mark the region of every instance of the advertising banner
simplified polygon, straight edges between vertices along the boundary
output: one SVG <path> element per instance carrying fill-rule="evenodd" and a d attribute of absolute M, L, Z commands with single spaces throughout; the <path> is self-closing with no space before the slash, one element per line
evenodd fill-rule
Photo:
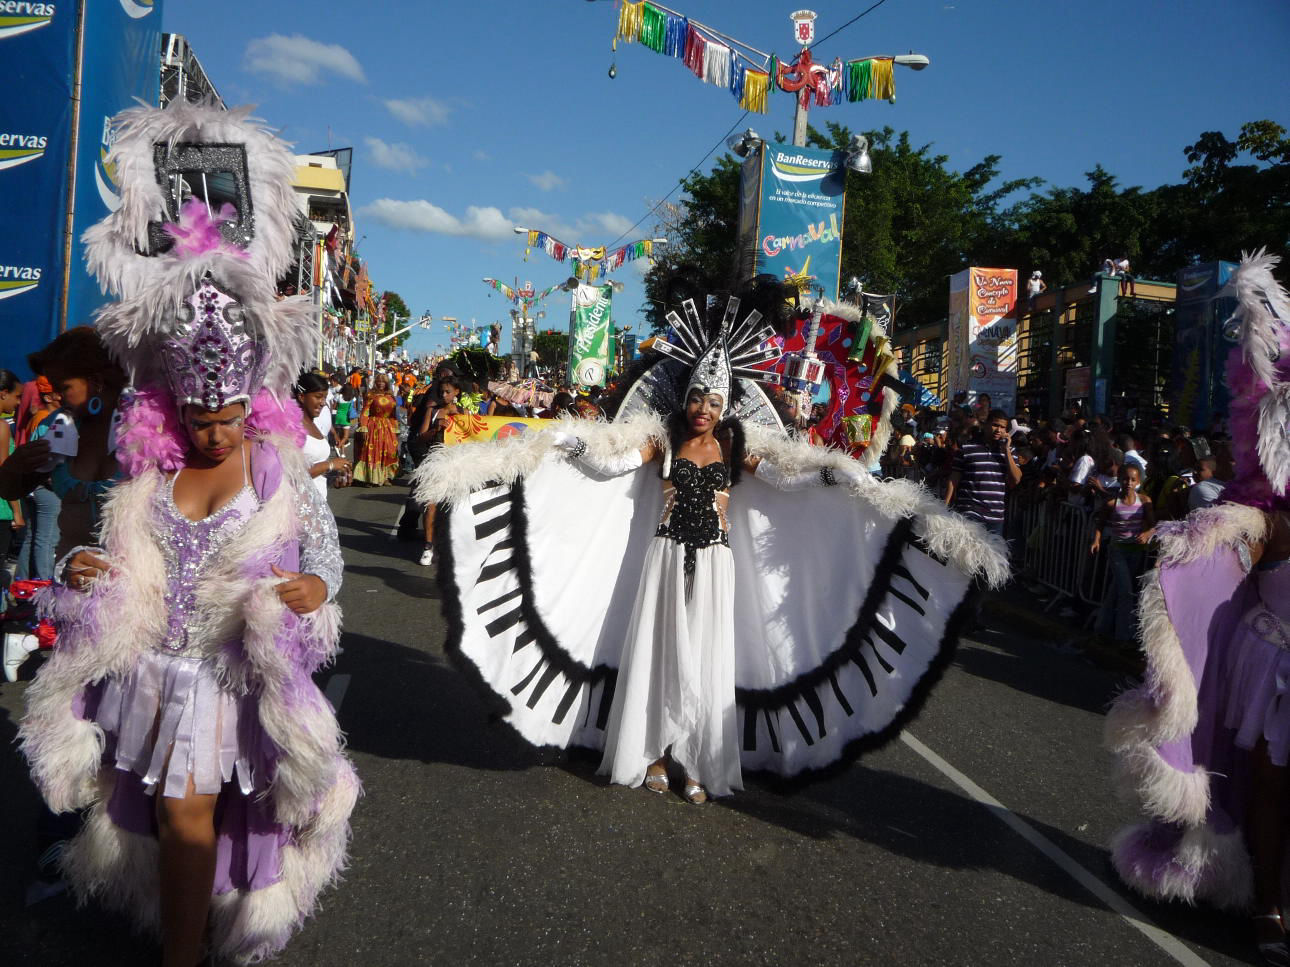
<path fill-rule="evenodd" d="M 970 356 L 968 346 L 969 327 L 968 323 L 969 309 L 968 293 L 970 278 L 970 269 L 950 276 L 947 324 L 947 359 L 948 367 L 944 377 L 948 396 L 951 401 L 957 400 L 959 394 L 968 392 L 970 379 Z"/>
<path fill-rule="evenodd" d="M 569 379 L 572 384 L 581 386 L 604 385 L 609 368 L 611 348 L 610 342 L 612 286 L 580 284 L 573 294 L 573 310 L 569 338 Z"/>
<path fill-rule="evenodd" d="M 82 68 L 82 92 L 76 168 L 76 201 L 72 269 L 69 275 L 67 326 L 90 323 L 93 310 L 106 301 L 96 282 L 86 270 L 81 237 L 85 230 L 121 205 L 114 173 L 105 161 L 115 136 L 110 121 L 118 112 L 137 105 L 137 99 L 154 106 L 159 100 L 162 0 L 99 0 L 84 4 L 84 34 Z"/>
<path fill-rule="evenodd" d="M 748 278 L 761 273 L 773 274 L 783 279 L 807 277 L 831 300 L 838 299 L 846 177 L 844 153 L 764 142 L 745 162 L 741 175 L 738 241 L 741 277 Z"/>
<path fill-rule="evenodd" d="M 5 64 L 9 96 L 0 99 L 0 333 L 0 366 L 28 378 L 25 356 L 45 345 L 57 334 L 70 128 L 76 10 L 75 2 L 23 3 L 0 0 L 0 54 Z"/>
<path fill-rule="evenodd" d="M 1229 397 L 1224 376 L 1227 355 L 1235 344 L 1224 340 L 1221 334 L 1222 325 L 1236 307 L 1231 299 L 1215 300 L 1216 294 L 1228 280 L 1236 267 L 1233 262 L 1217 261 L 1188 267 L 1179 271 L 1177 278 L 1177 298 L 1174 319 L 1174 348 L 1169 395 L 1171 422 L 1198 428 L 1207 427 L 1215 416 L 1226 415 Z"/>
<path fill-rule="evenodd" d="M 475 414 L 463 414 L 452 417 L 453 426 L 445 431 L 443 439 L 445 447 L 462 443 L 501 439 L 522 434 L 532 429 L 539 430 L 552 424 L 549 420 L 498 416 L 482 416 Z"/>
<path fill-rule="evenodd" d="M 992 406 L 1012 413 L 1015 409 L 1017 374 L 1017 322 L 1013 316 L 1017 292 L 1017 270 L 972 267 L 951 277 L 949 309 L 950 371 L 950 397 L 966 389 L 969 404 L 983 394 L 989 395 Z"/>

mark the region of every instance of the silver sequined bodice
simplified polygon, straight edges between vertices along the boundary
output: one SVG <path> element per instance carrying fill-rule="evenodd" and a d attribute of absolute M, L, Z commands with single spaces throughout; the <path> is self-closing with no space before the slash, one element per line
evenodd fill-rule
<path fill-rule="evenodd" d="M 191 636 L 195 625 L 198 586 L 223 547 L 246 523 L 258 508 L 259 502 L 249 483 L 213 514 L 199 521 L 192 521 L 185 517 L 174 502 L 173 492 L 176 475 L 159 488 L 156 511 L 157 537 L 164 559 L 166 574 L 166 603 L 169 627 L 161 648 L 172 654 L 190 653 L 202 654 L 224 643 L 195 641 Z"/>

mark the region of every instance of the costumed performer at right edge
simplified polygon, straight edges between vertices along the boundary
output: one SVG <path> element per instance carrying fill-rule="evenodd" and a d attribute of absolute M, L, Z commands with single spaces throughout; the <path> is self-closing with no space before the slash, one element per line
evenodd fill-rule
<path fill-rule="evenodd" d="M 950 657 L 975 575 L 1000 582 L 1008 571 L 1002 543 L 907 482 L 879 483 L 846 455 L 789 439 L 756 380 L 776 376 L 759 369 L 779 356 L 767 323 L 785 310 L 783 286 L 763 279 L 750 292 L 758 307 L 740 317 L 750 299 L 670 298 L 671 335 L 656 360 L 629 388 L 613 422 L 562 420 L 556 431 L 454 447 L 425 462 L 418 474 L 418 497 L 440 507 L 436 543 L 450 654 L 503 702 L 505 719 L 533 744 L 602 750 L 601 770 L 616 783 L 667 792 L 669 755 L 684 779 L 684 798 L 697 803 L 741 789 L 745 769 L 787 779 L 804 779 L 890 739 L 915 712 Z M 870 445 L 884 447 L 896 394 L 886 389 L 887 428 Z M 846 312 L 830 303 L 817 311 Z"/>
<path fill-rule="evenodd" d="M 116 456 L 129 479 L 114 486 L 104 505 L 98 547 L 76 549 L 60 562 L 58 584 L 41 604 L 58 629 L 58 646 L 29 689 L 19 736 L 41 794 L 56 813 L 89 807 L 86 823 L 61 856 L 63 870 L 79 900 L 95 897 L 161 937 L 166 967 L 192 967 L 207 942 L 216 955 L 248 963 L 279 952 L 343 867 L 358 781 L 343 752 L 336 717 L 310 675 L 336 652 L 341 614 L 334 603 L 343 569 L 334 520 L 309 475 L 301 412 L 288 394 L 295 378 L 316 352 L 316 332 L 307 298 L 277 299 L 276 284 L 291 260 L 295 210 L 292 157 L 283 143 L 239 109 L 227 111 L 177 100 L 165 109 L 135 108 L 122 113 L 109 160 L 118 173 L 123 205 L 87 233 L 90 268 L 118 299 L 97 314 L 98 333 L 131 380 L 120 401 Z"/>
<path fill-rule="evenodd" d="M 1143 684 L 1116 699 L 1106 723 L 1107 743 L 1117 756 L 1122 779 L 1136 794 L 1149 821 L 1120 831 L 1113 845 L 1113 863 L 1124 881 L 1150 898 L 1206 902 L 1234 912 L 1252 913 L 1255 939 L 1266 964 L 1290 965 L 1286 939 L 1284 882 L 1290 777 L 1290 456 L 1290 300 L 1271 272 L 1279 258 L 1261 253 L 1246 255 L 1220 296 L 1235 296 L 1238 305 L 1223 334 L 1238 343 L 1230 352 L 1226 376 L 1231 397 L 1229 423 L 1237 472 L 1218 505 L 1193 511 L 1184 521 L 1157 525 L 1160 565 L 1145 577 L 1140 607 L 1142 645 L 1147 665 Z"/>

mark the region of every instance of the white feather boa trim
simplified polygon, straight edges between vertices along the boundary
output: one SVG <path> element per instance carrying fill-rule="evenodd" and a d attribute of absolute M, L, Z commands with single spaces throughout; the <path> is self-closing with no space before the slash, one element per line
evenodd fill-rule
<path fill-rule="evenodd" d="M 1104 724 L 1104 743 L 1117 757 L 1117 777 L 1121 793 L 1136 800 L 1147 815 L 1157 820 L 1198 828 L 1204 826 L 1210 803 L 1209 773 L 1200 766 L 1186 773 L 1168 765 L 1156 748 L 1189 735 L 1197 727 L 1199 683 L 1195 680 L 1170 616 L 1161 585 L 1159 568 L 1144 577 L 1138 605 L 1140 636 L 1148 667 L 1143 685 L 1120 694 L 1111 706 Z M 1237 550 L 1264 537 L 1267 522 L 1261 510 L 1240 505 L 1222 504 L 1192 513 L 1182 524 L 1160 535 L 1160 566 L 1177 566 L 1193 562 L 1226 549 Z"/>
<path fill-rule="evenodd" d="M 907 481 L 878 482 L 845 453 L 820 447 L 754 426 L 745 426 L 747 453 L 773 463 L 789 475 L 829 468 L 848 481 L 851 494 L 891 520 L 907 517 L 915 518 L 915 533 L 926 542 L 932 553 L 948 561 L 965 574 L 980 575 L 990 586 L 1001 586 L 1010 575 L 1005 543 L 979 525 L 949 510 L 923 487 Z M 511 484 L 536 470 L 546 455 L 554 449 L 551 432 L 543 430 L 501 440 L 463 444 L 437 450 L 419 466 L 415 479 L 416 498 L 423 503 L 458 505 L 487 484 Z M 666 435 L 661 418 L 655 414 L 640 414 L 618 424 L 566 418 L 550 423 L 550 431 L 565 431 L 586 441 L 588 458 L 604 463 L 652 443 L 665 444 Z"/>

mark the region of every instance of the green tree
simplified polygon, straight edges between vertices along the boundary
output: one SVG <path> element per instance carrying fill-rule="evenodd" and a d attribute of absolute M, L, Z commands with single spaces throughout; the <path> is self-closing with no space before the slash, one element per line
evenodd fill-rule
<path fill-rule="evenodd" d="M 399 327 L 407 325 L 410 318 L 410 312 L 406 304 L 399 294 L 388 290 L 382 293 L 381 297 L 385 302 L 386 321 L 383 333 L 387 335 L 394 330 L 396 322 Z M 406 332 L 390 341 L 395 349 L 402 346 L 409 336 L 411 332 Z"/>
<path fill-rule="evenodd" d="M 534 338 L 534 348 L 539 356 L 540 365 L 544 368 L 560 367 L 565 365 L 568 360 L 568 334 L 553 330 L 538 332 Z"/>
<path fill-rule="evenodd" d="M 869 291 L 896 292 L 900 301 L 899 319 L 915 325 L 945 316 L 946 276 L 963 268 L 967 255 L 982 246 L 1001 201 L 1012 193 L 1038 184 L 1038 179 L 1018 179 L 990 187 L 997 177 L 999 156 L 990 156 L 963 174 L 950 170 L 947 156 L 931 154 L 931 145 L 914 148 L 906 132 L 897 133 L 890 128 L 868 132 L 874 169 L 873 175 L 847 174 L 841 278 L 858 277 Z M 644 312 L 655 333 L 664 327 L 665 278 L 677 264 L 694 264 L 719 284 L 733 283 L 736 269 L 735 233 L 737 228 L 740 163 L 728 155 L 720 157 L 709 174 L 693 174 L 683 181 L 685 199 L 677 216 L 666 227 L 671 245 L 646 278 L 647 305 Z M 844 150 L 853 136 L 848 128 L 830 122 L 825 133 L 809 128 L 808 146 Z"/>
<path fill-rule="evenodd" d="M 1098 164 L 1086 173 L 1082 187 L 1048 186 L 1039 177 L 999 181 L 999 155 L 989 155 L 962 173 L 950 169 L 947 157 L 911 143 L 908 133 L 887 128 L 869 133 L 872 175 L 847 174 L 841 278 L 858 277 L 869 291 L 895 292 L 899 300 L 897 328 L 939 321 L 946 313 L 946 277 L 972 264 L 1017 268 L 1024 276 L 1039 268 L 1052 285 L 1084 281 L 1107 258 L 1129 257 L 1139 276 L 1166 279 L 1193 262 L 1238 258 L 1241 251 L 1265 246 L 1283 254 L 1290 245 L 1290 138 L 1282 125 L 1262 119 L 1244 124 L 1234 141 L 1221 132 L 1205 132 L 1182 150 L 1188 164 L 1181 182 L 1150 188 L 1121 186 L 1114 175 Z M 735 283 L 740 162 L 728 155 L 718 158 L 710 170 L 683 178 L 684 199 L 663 216 L 663 228 L 671 243 L 646 277 L 647 304 L 642 310 L 654 332 L 664 329 L 666 276 L 679 264 L 694 264 L 718 286 Z M 808 146 L 843 150 L 852 138 L 850 129 L 830 122 L 824 132 L 808 129 Z"/>

